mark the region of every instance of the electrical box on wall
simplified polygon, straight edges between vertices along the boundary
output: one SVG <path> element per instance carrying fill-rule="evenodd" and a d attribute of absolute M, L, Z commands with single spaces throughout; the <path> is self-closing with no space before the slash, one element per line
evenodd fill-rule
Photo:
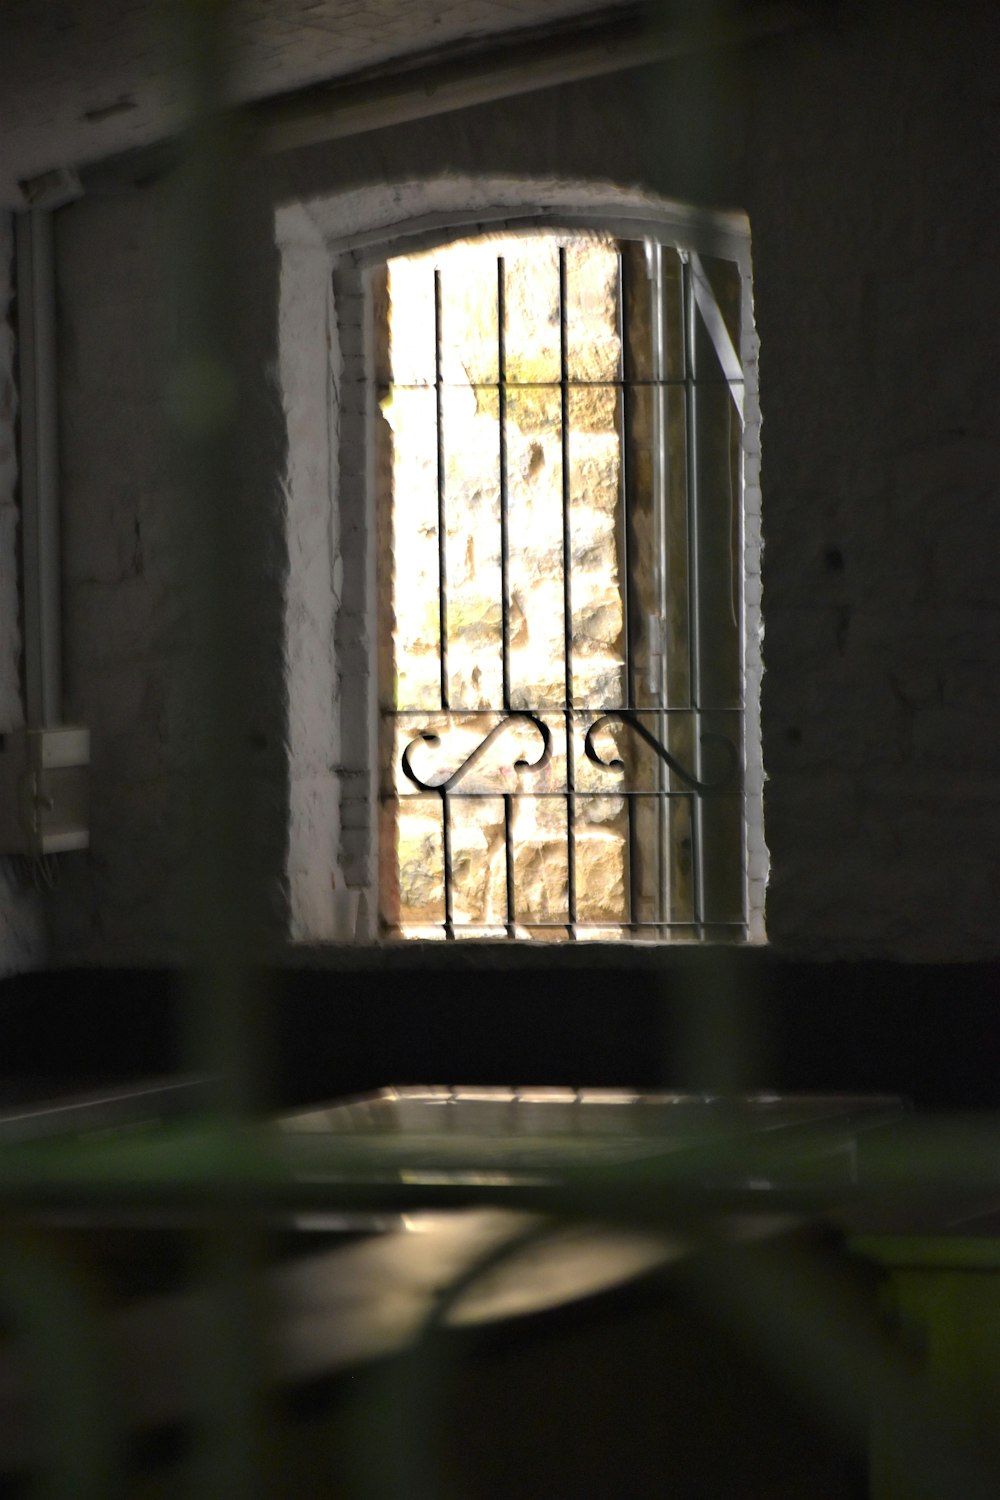
<path fill-rule="evenodd" d="M 89 788 L 90 736 L 87 728 L 63 726 L 37 729 L 18 729 L 0 738 L 0 852 L 37 857 L 87 848 L 89 844 Z"/>

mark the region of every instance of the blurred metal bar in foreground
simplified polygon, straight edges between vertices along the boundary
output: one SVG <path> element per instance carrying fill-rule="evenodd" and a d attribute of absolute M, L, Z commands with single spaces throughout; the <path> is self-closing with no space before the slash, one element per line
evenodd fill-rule
<path fill-rule="evenodd" d="M 189 1067 L 208 1081 L 218 1168 L 223 1176 L 238 1181 L 242 1159 L 234 1140 L 239 1121 L 255 1113 L 258 1035 L 252 962 L 256 945 L 254 855 L 246 717 L 250 691 L 245 630 L 247 545 L 252 532 L 240 492 L 240 388 L 238 354 L 237 207 L 241 184 L 229 92 L 236 9 L 225 0 L 186 0 L 177 10 L 189 88 L 189 127 L 178 173 L 179 351 L 167 393 L 182 467 L 183 569 L 193 625 L 190 651 L 200 743 L 194 795 L 197 848 L 191 907 L 194 968 L 186 988 Z M 189 1492 L 207 1497 L 265 1495 L 269 1485 L 264 1463 L 262 1328 L 249 1204 L 235 1202 L 224 1193 L 215 1198 L 203 1220 L 194 1247 L 205 1294 L 201 1314 L 188 1340 L 189 1378 L 196 1423 Z"/>

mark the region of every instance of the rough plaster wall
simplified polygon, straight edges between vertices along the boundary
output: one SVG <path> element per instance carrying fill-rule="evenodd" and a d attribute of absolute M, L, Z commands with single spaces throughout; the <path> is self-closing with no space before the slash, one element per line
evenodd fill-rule
<path fill-rule="evenodd" d="M 289 788 L 288 869 L 291 939 L 323 942 L 334 937 L 334 877 L 339 824 L 337 723 L 334 710 L 337 697 L 332 648 L 337 597 L 334 567 L 339 518 L 338 491 L 331 462 L 331 427 L 339 419 L 336 379 L 340 363 L 332 301 L 330 255 L 305 214 L 279 214 L 278 239 L 281 247 L 280 382 L 288 434 L 286 493 L 290 584 L 285 597 L 285 642 L 289 717 L 287 730 Z"/>
<path fill-rule="evenodd" d="M 1000 323 L 995 192 L 998 129 L 995 90 L 1000 18 L 995 6 L 880 9 L 876 23 L 762 48 L 752 76 L 745 173 L 754 239 L 756 318 L 761 340 L 765 618 L 764 755 L 769 776 L 764 819 L 772 855 L 767 927 L 774 942 L 801 951 L 971 959 L 1000 952 L 1000 787 L 996 749 L 1000 696 L 1000 434 L 996 421 L 995 332 Z"/>
<path fill-rule="evenodd" d="M 11 216 L 0 212 L 0 735 L 23 724 L 23 708 L 20 683 L 20 635 L 18 615 L 18 572 L 17 557 L 18 511 L 16 505 L 17 458 L 15 429 L 17 402 L 14 377 L 15 341 L 10 319 L 13 261 L 13 228 Z M 44 949 L 40 901 L 34 892 L 25 890 L 10 862 L 0 857 L 0 974 L 27 969 L 40 961 Z"/>
<path fill-rule="evenodd" d="M 166 202 L 162 191 L 152 190 L 105 202 L 84 201 L 57 215 L 57 240 L 64 593 L 64 694 L 66 714 L 91 729 L 91 851 L 62 862 L 62 880 L 52 906 L 53 937 L 65 957 L 97 961 L 110 954 L 126 962 L 167 955 L 177 939 L 187 870 L 195 848 L 190 813 L 190 712 L 183 685 L 187 649 L 183 604 L 177 585 L 176 497 L 169 465 L 162 399 L 174 335 L 166 295 Z"/>
<path fill-rule="evenodd" d="M 92 730 L 91 851 L 61 862 L 61 885 L 53 904 L 53 928 L 60 951 L 73 958 L 98 959 L 109 951 L 129 962 L 169 947 L 192 845 L 182 727 L 186 717 L 179 671 L 184 655 L 171 519 L 176 503 L 167 469 L 162 399 L 171 330 L 164 303 L 163 197 L 151 191 L 108 202 L 82 202 L 57 216 L 61 453 L 63 520 L 64 699 L 67 716 Z"/>
<path fill-rule="evenodd" d="M 177 334 L 174 206 L 168 186 L 162 184 L 102 200 L 85 200 L 61 212 L 56 225 L 60 332 L 66 714 L 92 730 L 92 849 L 63 861 L 60 886 L 49 906 L 54 950 L 66 962 L 167 962 L 184 954 L 200 835 L 194 820 L 202 723 L 198 708 L 198 641 L 188 583 L 196 540 L 185 534 L 167 402 Z M 257 204 L 250 192 L 239 244 L 247 248 L 232 273 L 240 279 L 240 305 L 261 310 L 243 322 L 235 339 L 241 407 L 239 495 L 233 497 L 232 597 L 243 616 L 247 686 L 240 685 L 243 746 L 251 762 L 246 813 L 262 884 L 262 928 L 284 928 L 285 718 L 280 580 L 286 571 L 283 509 L 284 427 L 276 376 L 277 259 L 270 202 L 265 232 L 252 217 Z"/>
<path fill-rule="evenodd" d="M 367 373 L 371 366 L 369 309 L 364 276 L 354 264 L 338 264 L 333 277 L 334 309 L 340 342 L 341 361 L 338 382 L 339 443 L 336 453 L 340 473 L 338 559 L 339 574 L 342 579 L 334 637 L 330 643 L 336 665 L 338 782 L 340 790 L 340 825 L 337 852 L 339 871 L 344 884 L 365 894 L 366 909 L 375 911 L 374 826 L 372 816 L 377 782 L 375 708 L 369 672 L 376 645 L 373 628 L 374 542 L 369 525 L 372 511 L 371 455 L 369 445 L 371 393 Z"/>
<path fill-rule="evenodd" d="M 837 25 L 758 45 L 730 59 L 741 84 L 709 123 L 704 80 L 689 62 L 655 75 L 603 79 L 293 154 L 258 170 L 279 205 L 442 174 L 603 181 L 748 210 L 753 232 L 756 316 L 761 343 L 765 654 L 763 710 L 767 837 L 773 861 L 766 922 L 775 947 L 816 954 L 975 959 L 1000 951 L 1000 905 L 995 856 L 1000 830 L 995 748 L 1000 674 L 997 466 L 991 331 L 998 326 L 995 207 L 985 185 L 997 130 L 987 57 L 996 53 L 996 10 L 970 4 L 959 27 L 939 7 L 857 10 Z M 59 247 L 65 316 L 77 349 L 65 376 L 67 495 L 68 641 L 75 712 L 95 730 L 95 846 L 77 904 L 64 890 L 58 907 L 65 950 L 120 960 L 161 932 L 165 889 L 184 874 L 168 782 L 181 736 L 153 732 L 168 696 L 170 598 L 149 585 L 167 501 L 142 396 L 143 364 L 155 364 L 146 283 L 162 237 L 162 211 L 149 190 L 65 209 Z M 260 272 L 254 316 L 263 415 L 253 451 L 265 570 L 254 649 L 266 656 L 260 687 L 269 770 L 262 782 L 263 841 L 274 869 L 286 867 L 277 827 L 289 804 L 273 741 L 283 748 L 286 708 L 272 653 L 284 654 L 288 593 L 276 510 L 287 463 L 268 395 L 277 357 L 273 214 L 258 217 Z M 137 515 L 143 540 L 141 577 L 133 567 Z M 385 222 L 400 215 L 389 194 Z"/>

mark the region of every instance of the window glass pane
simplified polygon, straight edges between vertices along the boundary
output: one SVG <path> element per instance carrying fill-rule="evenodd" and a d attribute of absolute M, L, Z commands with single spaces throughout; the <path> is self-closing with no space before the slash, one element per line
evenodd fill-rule
<path fill-rule="evenodd" d="M 685 393 L 683 387 L 639 387 L 626 394 L 625 425 L 629 523 L 629 543 L 634 699 L 636 706 L 686 706 L 690 701 L 689 568 L 688 539 Z"/>
<path fill-rule="evenodd" d="M 568 390 L 567 402 L 569 430 L 571 567 L 573 699 L 575 705 L 614 706 L 623 702 L 625 631 L 623 579 L 625 566 L 619 430 L 619 393 L 614 385 L 596 385 Z"/>
<path fill-rule="evenodd" d="M 506 271 L 506 321 L 505 332 L 506 374 L 510 385 L 528 387 L 542 383 L 557 383 L 560 377 L 559 276 L 557 242 L 551 235 L 497 236 L 495 249 L 504 256 Z"/>
<path fill-rule="evenodd" d="M 624 311 L 622 369 L 625 379 L 635 382 L 649 382 L 656 376 L 654 326 L 657 303 L 653 266 L 644 241 L 626 241 L 621 244 L 622 295 L 624 299 Z"/>
<path fill-rule="evenodd" d="M 700 702 L 706 708 L 735 706 L 740 703 L 741 683 L 740 622 L 742 610 L 742 584 L 739 533 L 740 493 L 740 421 L 727 384 L 699 385 L 695 396 L 697 435 L 697 611 L 700 641 Z"/>
<path fill-rule="evenodd" d="M 667 920 L 676 923 L 694 922 L 692 867 L 692 820 L 693 798 L 688 795 L 671 796 L 666 805 L 667 831 L 667 870 L 664 905 Z"/>
<path fill-rule="evenodd" d="M 410 923 L 439 923 L 444 921 L 444 899 L 442 813 L 440 797 L 433 795 L 411 798 L 399 806 L 397 817 L 397 853 L 398 919 L 391 910 L 386 914 L 391 922 Z"/>
<path fill-rule="evenodd" d="M 688 449 L 687 422 L 683 387 L 671 387 L 660 396 L 659 424 L 661 461 L 662 614 L 663 625 L 657 641 L 663 659 L 660 669 L 665 680 L 666 707 L 682 707 L 692 702 L 690 628 L 691 606 L 689 566 L 690 558 L 690 534 L 688 512 Z"/>
<path fill-rule="evenodd" d="M 684 305 L 682 263 L 679 252 L 671 246 L 661 246 L 659 250 L 659 321 L 661 330 L 659 368 L 653 372 L 655 377 L 671 382 L 682 382 L 685 374 L 684 333 Z"/>
<path fill-rule="evenodd" d="M 569 380 L 579 382 L 615 382 L 620 376 L 621 342 L 619 331 L 619 286 L 617 245 L 611 238 L 571 240 L 565 244 L 566 276 L 566 309 L 567 372 Z"/>
<path fill-rule="evenodd" d="M 388 335 L 389 355 L 393 382 L 402 385 L 433 385 L 435 378 L 435 310 L 434 261 L 431 255 L 395 258 L 388 263 L 388 287 L 390 302 Z"/>
<path fill-rule="evenodd" d="M 500 538 L 499 437 L 497 417 L 481 407 L 478 391 L 469 387 L 448 388 L 442 396 L 442 423 L 446 541 L 446 599 L 449 699 L 451 707 L 483 708 L 502 704 L 502 630 Z"/>
<path fill-rule="evenodd" d="M 535 707 L 562 704 L 565 698 L 565 640 L 562 557 L 563 551 L 561 405 L 559 389 L 535 389 L 509 394 L 507 436 L 509 528 L 510 653 L 511 702 L 514 706 Z"/>
<path fill-rule="evenodd" d="M 381 407 L 392 436 L 391 588 L 391 603 L 395 684 L 384 684 L 382 695 L 388 706 L 407 708 L 432 707 L 440 705 L 438 584 L 439 580 L 436 416 L 436 399 L 434 390 L 393 387 Z"/>
<path fill-rule="evenodd" d="M 740 347 L 742 292 L 740 267 L 734 262 L 701 254 L 698 259 L 702 271 L 712 293 L 716 305 L 721 315 L 733 346 L 738 352 Z"/>
<path fill-rule="evenodd" d="M 583 797 L 576 798 L 575 852 L 577 896 L 576 907 L 577 920 L 583 923 L 622 923 L 627 916 L 627 862 L 626 858 L 627 820 L 623 799 Z"/>
<path fill-rule="evenodd" d="M 705 900 L 703 918 L 706 923 L 741 923 L 744 919 L 742 852 L 742 800 L 739 795 L 723 795 L 702 798 L 701 823 L 703 880 Z"/>
<path fill-rule="evenodd" d="M 741 710 L 702 713 L 698 716 L 702 780 L 729 791 L 738 790 L 742 783 L 743 745 Z"/>
<path fill-rule="evenodd" d="M 519 924 L 565 927 L 569 919 L 567 897 L 568 845 L 564 803 L 562 823 L 551 830 L 534 819 L 535 806 L 531 799 L 518 799 L 515 827 L 514 885 L 516 910 Z"/>
<path fill-rule="evenodd" d="M 450 799 L 450 841 L 453 914 L 456 926 L 464 923 L 485 924 L 500 929 L 500 935 L 504 935 L 503 924 L 507 922 L 506 903 L 504 805 L 503 798 L 459 795 Z"/>
<path fill-rule="evenodd" d="M 475 241 L 442 247 L 433 254 L 439 271 L 441 291 L 442 377 L 447 384 L 496 384 L 498 368 L 498 248 L 490 241 Z"/>

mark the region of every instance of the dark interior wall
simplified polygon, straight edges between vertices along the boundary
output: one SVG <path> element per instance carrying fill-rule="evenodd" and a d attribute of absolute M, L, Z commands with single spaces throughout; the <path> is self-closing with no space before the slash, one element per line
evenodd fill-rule
<path fill-rule="evenodd" d="M 20 668 L 21 641 L 18 578 L 18 533 L 19 525 L 17 427 L 18 400 L 14 314 L 13 250 L 15 238 L 13 216 L 0 210 L 0 737 L 20 727 L 25 720 Z M 43 950 L 40 901 L 37 893 L 6 860 L 0 860 L 0 974 L 21 970 L 41 961 Z"/>
<path fill-rule="evenodd" d="M 249 353 L 246 438 L 258 460 L 248 465 L 245 516 L 255 516 L 262 564 L 253 618 L 261 668 L 251 738 L 260 758 L 261 872 L 279 890 L 284 876 L 282 749 L 287 716 L 278 647 L 287 554 L 281 528 L 284 420 L 275 386 L 273 207 L 382 187 L 391 217 L 392 186 L 446 173 L 616 185 L 750 212 L 763 412 L 766 831 L 773 861 L 766 922 L 775 949 L 817 956 L 973 959 L 996 954 L 1000 895 L 995 863 L 1000 817 L 992 731 L 998 710 L 997 438 L 991 418 L 990 329 L 997 325 L 996 232 L 986 174 L 997 131 L 988 93 L 998 28 L 992 7 L 894 7 L 857 5 L 791 34 L 714 56 L 565 87 L 255 162 L 239 256 L 255 279 L 239 314 Z M 189 737 L 183 714 L 183 661 L 173 653 L 174 582 L 184 549 L 169 533 L 162 357 L 169 334 L 171 184 L 125 178 L 59 214 L 60 315 L 62 319 L 68 690 L 72 710 L 91 726 L 94 744 L 94 848 L 67 862 L 49 913 L 54 957 L 109 963 L 171 958 L 198 835 L 179 818 Z"/>
<path fill-rule="evenodd" d="M 285 1107 L 396 1085 L 474 1084 L 693 1090 L 734 1090 L 899 1093 L 924 1110 L 996 1109 L 1000 1102 L 995 1016 L 999 997 L 997 968 L 984 964 L 814 963 L 775 959 L 767 950 L 658 952 L 652 949 L 576 948 L 555 968 L 530 951 L 463 948 L 444 954 L 397 949 L 385 956 L 352 949 L 306 955 L 310 961 L 262 974 L 262 1051 L 267 1055 L 272 1104 Z M 176 974 L 148 969 L 78 969 L 13 976 L 3 984 L 3 1075 L 72 1084 L 161 1075 L 183 1066 L 181 1013 L 187 991 Z"/>
<path fill-rule="evenodd" d="M 746 203 L 754 227 L 756 316 L 762 344 L 765 646 L 763 717 L 767 833 L 773 856 L 768 933 L 783 948 L 940 958 L 996 954 L 1000 895 L 995 853 L 1000 807 L 993 750 L 998 719 L 996 631 L 999 452 L 988 372 L 992 326 L 1000 306 L 995 264 L 998 230 L 985 185 L 995 177 L 999 119 L 989 97 L 1000 37 L 996 7 L 919 5 L 843 12 L 843 24 L 757 50 L 747 114 Z"/>

